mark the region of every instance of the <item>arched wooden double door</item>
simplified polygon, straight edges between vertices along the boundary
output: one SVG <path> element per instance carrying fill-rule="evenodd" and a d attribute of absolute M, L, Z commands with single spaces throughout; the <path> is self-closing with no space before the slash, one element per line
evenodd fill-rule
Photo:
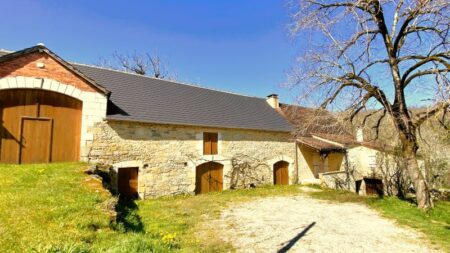
<path fill-rule="evenodd" d="M 289 173 L 288 171 L 289 163 L 288 163 L 284 161 L 280 161 L 276 163 L 275 163 L 273 167 L 273 171 L 274 183 L 276 185 L 288 185 L 289 183 Z"/>
<path fill-rule="evenodd" d="M 0 162 L 7 163 L 39 163 L 73 161 L 79 161 L 82 102 L 68 96 L 54 92 L 35 89 L 9 89 L 11 90 L 0 90 L 0 117 L 1 121 L 0 132 Z"/>
<path fill-rule="evenodd" d="M 197 194 L 206 193 L 214 191 L 222 191 L 223 187 L 223 165 L 218 163 L 213 162 L 209 162 L 201 165 L 197 166 L 196 171 L 196 184 L 195 193 Z"/>

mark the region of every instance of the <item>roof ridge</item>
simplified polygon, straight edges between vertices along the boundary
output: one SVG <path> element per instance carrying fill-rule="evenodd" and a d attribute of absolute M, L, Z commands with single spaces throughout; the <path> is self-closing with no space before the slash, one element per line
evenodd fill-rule
<path fill-rule="evenodd" d="M 163 79 L 161 79 L 149 76 L 136 74 L 137 73 L 128 72 L 99 66 L 71 61 L 67 61 L 68 63 L 94 68 L 126 74 L 133 75 L 141 77 L 150 78 L 150 79 L 162 81 L 174 83 L 176 84 L 189 86 L 218 92 L 227 93 L 232 95 L 261 99 L 265 99 L 265 98 L 254 96 L 241 94 L 230 91 L 212 88 L 194 84 L 182 82 L 183 81 L 178 81 Z M 8 50 L 0 48 L 1 53 L 2 52 L 13 53 L 17 51 L 14 51 Z"/>
<path fill-rule="evenodd" d="M 189 86 L 213 91 L 225 93 L 238 96 L 261 99 L 265 99 L 265 98 L 254 96 L 241 94 L 230 91 L 213 88 L 203 86 L 190 83 L 188 83 L 180 81 L 169 80 L 165 79 L 161 79 L 149 76 L 137 74 L 135 73 L 118 70 L 110 68 L 93 65 L 84 63 L 80 63 L 72 61 L 67 61 L 68 63 L 94 68 L 121 73 L 126 74 L 133 75 L 141 77 L 149 78 L 155 80 L 164 81 L 174 83 L 176 84 Z M 13 53 L 17 51 L 8 50 L 1 48 L 0 47 L 0 52 Z"/>
<path fill-rule="evenodd" d="M 213 88 L 205 87 L 198 85 L 184 82 L 157 78 L 145 75 L 142 75 L 131 72 L 127 72 L 122 70 L 118 70 L 99 66 L 82 63 L 74 62 L 68 62 L 71 64 L 81 65 L 82 66 L 94 68 L 110 71 L 137 76 L 151 79 L 156 80 L 174 83 L 176 84 L 189 86 L 197 88 L 209 90 L 219 92 L 226 93 L 234 95 L 252 98 L 262 99 L 266 99 L 261 97 L 260 97 L 241 94 L 229 91 L 222 90 Z"/>

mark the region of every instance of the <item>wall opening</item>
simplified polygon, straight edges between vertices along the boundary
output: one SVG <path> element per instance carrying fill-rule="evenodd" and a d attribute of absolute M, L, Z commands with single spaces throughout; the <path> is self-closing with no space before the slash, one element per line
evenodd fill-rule
<path fill-rule="evenodd" d="M 138 174 L 139 168 L 137 167 L 126 167 L 124 168 L 119 168 L 118 171 L 118 192 L 121 199 L 135 199 L 139 197 L 138 194 Z"/>
<path fill-rule="evenodd" d="M 365 185 L 366 189 L 366 195 L 374 195 L 383 196 L 384 191 L 383 190 L 383 185 L 382 180 L 378 179 L 368 178 L 364 178 Z"/>

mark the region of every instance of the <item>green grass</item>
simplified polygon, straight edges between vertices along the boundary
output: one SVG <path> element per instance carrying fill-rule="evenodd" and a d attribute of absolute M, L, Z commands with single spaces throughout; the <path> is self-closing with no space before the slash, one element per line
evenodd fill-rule
<path fill-rule="evenodd" d="M 108 192 L 104 190 L 99 182 L 82 173 L 86 165 L 74 163 L 44 165 L 0 165 L 0 252 L 226 252 L 233 251 L 231 245 L 224 243 L 213 226 L 207 221 L 218 217 L 223 209 L 234 204 L 271 196 L 308 194 L 313 197 L 339 202 L 357 202 L 368 205 L 401 224 L 423 231 L 431 242 L 445 249 L 449 249 L 450 227 L 450 204 L 446 202 L 437 203 L 436 208 L 428 213 L 422 212 L 410 203 L 393 198 L 364 198 L 348 192 L 325 190 L 318 192 L 302 191 L 298 185 L 281 187 L 269 186 L 254 189 L 227 191 L 196 196 L 179 196 L 131 202 L 121 202 L 117 205 L 118 217 L 117 222 L 111 222 L 110 216 L 105 208 L 113 199 Z"/>
<path fill-rule="evenodd" d="M 361 197 L 356 194 L 345 191 L 323 190 L 324 191 L 310 193 L 311 197 L 338 202 L 353 202 L 365 204 L 381 213 L 382 216 L 389 218 L 401 225 L 407 226 L 422 232 L 432 244 L 439 247 L 445 251 L 450 252 L 450 201 L 440 201 L 435 203 L 435 208 L 428 211 L 423 211 L 417 208 L 416 204 L 393 197 L 386 197 L 382 198 L 376 197 Z"/>
<path fill-rule="evenodd" d="M 99 206 L 107 196 L 105 194 L 97 193 L 84 182 L 85 177 L 80 173 L 80 164 L 62 164 L 53 166 L 34 165 L 26 166 L 0 165 L 0 252 L 20 252 L 34 250 L 41 251 L 63 249 L 77 249 L 81 250 L 85 248 L 85 244 L 90 242 L 95 236 L 97 228 L 108 228 L 110 221 Z"/>
<path fill-rule="evenodd" d="M 203 226 L 205 218 L 218 216 L 221 209 L 230 204 L 266 196 L 295 194 L 299 193 L 298 186 L 280 187 L 266 187 L 250 190 L 228 191 L 197 196 L 179 196 L 118 204 L 118 221 L 111 223 L 109 215 L 104 209 L 112 197 L 103 189 L 98 181 L 92 180 L 82 172 L 86 165 L 75 163 L 65 164 L 37 165 L 0 165 L 0 252 L 221 252 L 232 250 L 230 245 L 225 244 L 214 234 L 214 230 Z M 198 231 L 203 232 L 202 236 L 197 235 Z"/>
<path fill-rule="evenodd" d="M 124 231 L 116 228 L 120 225 L 112 225 L 110 216 L 105 210 L 105 205 L 111 198 L 108 192 L 104 190 L 98 181 L 89 179 L 82 171 L 87 166 L 76 163 L 67 163 L 65 164 L 39 165 L 0 165 L 0 252 L 166 252 L 170 247 L 162 242 L 160 236 L 149 236 L 145 233 Z M 133 215 L 128 215 L 130 220 Z"/>

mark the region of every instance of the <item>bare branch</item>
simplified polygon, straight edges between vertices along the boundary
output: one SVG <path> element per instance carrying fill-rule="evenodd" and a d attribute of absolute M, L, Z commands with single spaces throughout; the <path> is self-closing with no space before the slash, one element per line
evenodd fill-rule
<path fill-rule="evenodd" d="M 403 81 L 403 87 L 406 87 L 413 79 L 424 76 L 429 75 L 434 75 L 440 73 L 445 73 L 449 72 L 449 71 L 448 67 L 447 69 L 431 69 L 420 71 L 419 71 L 405 79 L 405 81 Z"/>
<path fill-rule="evenodd" d="M 439 104 L 432 109 L 428 111 L 418 113 L 414 116 L 417 118 L 414 123 L 415 127 L 419 126 L 429 118 L 441 112 L 445 114 L 449 108 L 450 104 L 449 102 L 445 102 L 447 103 L 443 103 Z"/>
<path fill-rule="evenodd" d="M 100 62 L 99 65 L 110 68 L 120 70 L 137 74 L 142 75 L 146 75 L 161 79 L 172 79 L 168 74 L 166 67 L 161 59 L 160 55 L 152 54 L 148 53 L 142 54 L 135 52 L 131 54 L 124 54 L 116 52 L 112 55 L 111 60 L 107 61 Z"/>
<path fill-rule="evenodd" d="M 418 147 L 416 132 L 418 126 L 434 112 L 432 109 L 426 116 L 415 117 L 409 108 L 411 102 L 419 104 L 424 101 L 430 106 L 442 105 L 450 102 L 449 61 L 450 33 L 449 12 L 450 1 L 444 0 L 405 1 L 401 0 L 361 0 L 349 1 L 327 0 L 300 0 L 292 19 L 291 34 L 303 40 L 310 39 L 304 44 L 294 73 L 289 76 L 290 87 L 297 87 L 301 93 L 300 101 L 335 110 L 345 110 L 346 119 L 353 121 L 357 114 L 365 110 L 384 111 L 375 125 L 377 136 L 383 118 L 389 117 L 402 148 L 402 153 L 407 161 L 410 175 L 414 180 L 414 184 L 422 195 L 417 198 L 421 207 L 433 206 L 427 194 L 427 186 L 417 164 L 416 154 Z M 364 122 L 376 112 L 364 117 Z"/>

